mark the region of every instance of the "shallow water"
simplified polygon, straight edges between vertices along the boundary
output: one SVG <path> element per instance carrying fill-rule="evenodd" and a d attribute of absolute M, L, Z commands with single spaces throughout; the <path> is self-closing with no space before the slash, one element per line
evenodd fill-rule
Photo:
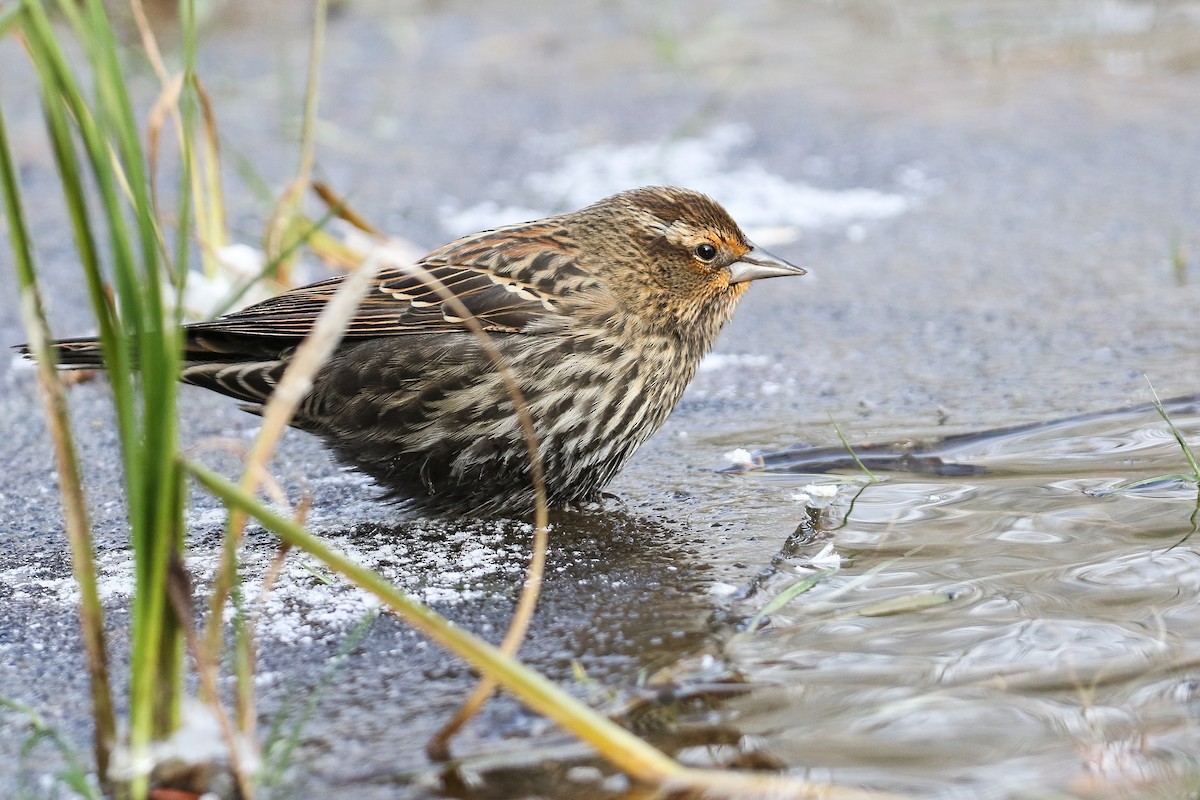
<path fill-rule="evenodd" d="M 1200 581 L 1200 559 L 1191 538 L 1200 497 L 1195 482 L 1169 481 L 1113 492 L 1128 482 L 1187 470 L 1182 451 L 1153 409 L 1142 409 L 988 437 L 973 446 L 958 444 L 957 453 L 992 472 L 951 480 L 880 471 L 881 483 L 845 487 L 804 529 L 752 596 L 733 607 L 757 608 L 817 569 L 808 562 L 831 543 L 841 568 L 780 610 L 754 634 L 734 634 L 726 643 L 723 656 L 757 689 L 724 707 L 739 730 L 788 764 L 836 780 L 944 796 L 1022 796 L 1051 790 L 1101 796 L 1184 796 L 1196 786 L 1196 668 L 1200 655 L 1195 598 Z M 1195 403 L 1180 403 L 1171 417 L 1185 438 L 1200 434 Z M 792 485 L 801 490 L 808 476 L 796 476 Z"/>
<path fill-rule="evenodd" d="M 1196 483 L 1171 479 L 1117 491 L 1118 486 L 1187 470 L 1182 452 L 1157 411 L 1146 407 L 973 437 L 953 437 L 955 458 L 984 468 L 972 475 L 947 478 L 876 468 L 877 483 L 863 484 L 860 474 L 788 473 L 781 455 L 772 468 L 725 479 L 792 500 L 770 505 L 738 504 L 748 531 L 780 530 L 781 516 L 795 527 L 775 540 L 779 551 L 768 554 L 761 538 L 743 535 L 715 545 L 727 559 L 707 576 L 715 610 L 699 648 L 648 681 L 656 699 L 636 701 L 634 719 L 664 713 L 678 721 L 651 737 L 692 764 L 758 763 L 810 778 L 938 797 L 1041 797 L 1058 790 L 1076 796 L 1183 796 L 1195 786 L 1197 625 L 1195 601 L 1199 560 L 1190 539 L 1198 501 Z M 1166 403 L 1174 423 L 1187 439 L 1200 433 L 1195 402 Z M 779 598 L 814 576 L 820 580 L 779 609 Z M 510 767 L 495 771 L 497 786 L 522 786 Z M 738 563 L 754 575 L 734 585 L 722 582 Z"/>

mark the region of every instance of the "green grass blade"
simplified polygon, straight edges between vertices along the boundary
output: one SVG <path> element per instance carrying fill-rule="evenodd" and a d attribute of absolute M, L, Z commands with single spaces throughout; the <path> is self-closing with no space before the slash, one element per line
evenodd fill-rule
<path fill-rule="evenodd" d="M 757 612 L 747 625 L 745 634 L 753 634 L 759 628 L 766 617 L 785 606 L 798 596 L 810 590 L 826 578 L 839 572 L 835 569 L 825 569 L 810 575 L 788 587 L 770 600 L 761 610 Z"/>
<path fill-rule="evenodd" d="M 1150 388 L 1153 396 L 1153 403 L 1155 408 L 1168 427 L 1179 446 L 1191 470 L 1192 478 L 1200 482 L 1200 464 L 1183 436 L 1168 414 L 1152 384 Z"/>
<path fill-rule="evenodd" d="M 866 466 L 855 452 L 840 427 L 830 414 L 830 420 L 841 443 L 850 455 L 860 469 L 868 478 L 873 483 L 880 481 Z"/>
<path fill-rule="evenodd" d="M 24 217 L 15 165 L 11 156 L 4 115 L 0 111 L 0 181 L 4 198 L 8 233 L 20 286 L 23 320 L 38 363 L 38 373 L 50 429 L 54 440 L 60 490 L 74 577 L 80 589 L 80 624 L 87 656 L 94 727 L 94 745 L 97 773 L 102 784 L 106 781 L 109 757 L 116 740 L 116 723 L 109 677 L 104 630 L 104 614 L 98 591 L 94 549 L 82 486 L 78 456 L 71 433 L 68 410 L 61 380 L 56 371 L 51 338 L 37 281 L 31 243 Z"/>
<path fill-rule="evenodd" d="M 167 601 L 168 564 L 182 546 L 184 482 L 176 463 L 177 439 L 176 395 L 180 356 L 177 306 L 163 290 L 171 264 L 163 257 L 161 232 L 151 202 L 146 165 L 139 132 L 118 63 L 116 41 L 102 3 L 90 0 L 84 12 L 65 0 L 59 5 L 88 57 L 84 70 L 93 78 L 94 98 L 89 101 L 63 52 L 41 2 L 26 0 L 24 33 L 41 82 L 47 124 L 97 320 L 121 438 L 137 586 L 132 606 L 133 626 L 130 672 L 130 741 L 135 763 L 140 763 L 150 741 L 169 732 L 177 722 L 182 691 L 183 637 Z M 109 299 L 107 279 L 92 230 L 85 198 L 94 191 L 104 224 L 116 303 Z M 145 793 L 145 777 L 136 779 L 129 790 L 135 797 Z M 86 178 L 75 152 L 76 136 L 86 156 Z M 186 242 L 189 237 L 186 217 L 177 235 Z"/>
<path fill-rule="evenodd" d="M 22 745 L 21 752 L 23 758 L 29 754 L 39 741 L 48 741 L 59 751 L 66 763 L 66 768 L 55 774 L 57 779 L 74 790 L 78 796 L 87 800 L 102 800 L 101 795 L 87 779 L 87 772 L 80 763 L 76 752 L 57 730 L 48 726 L 42 717 L 31 706 L 0 696 L 0 709 L 7 709 L 23 716 L 32 732 Z"/>
<path fill-rule="evenodd" d="M 286 722 L 287 714 L 282 712 L 277 718 L 268 736 L 264 749 L 270 756 L 260 776 L 260 784 L 264 786 L 279 785 L 284 773 L 291 764 L 293 754 L 301 739 L 306 724 L 311 719 L 326 691 L 344 665 L 346 660 L 369 630 L 379 615 L 376 609 L 365 614 L 348 635 L 326 668 L 317 685 L 306 692 L 307 696 L 300 714 L 286 736 L 282 736 L 282 725 Z"/>
<path fill-rule="evenodd" d="M 0 39 L 3 39 L 22 25 L 24 9 L 18 4 L 15 4 L 7 8 L 0 8 Z"/>
<path fill-rule="evenodd" d="M 595 749 L 609 761 L 635 779 L 663 787 L 667 792 L 688 790 L 694 795 L 731 798 L 756 797 L 800 798 L 824 797 L 833 800 L 883 800 L 896 797 L 879 792 L 854 790 L 777 775 L 687 768 L 592 709 L 519 661 L 503 654 L 497 647 L 462 629 L 415 601 L 374 572 L 355 563 L 293 521 L 268 508 L 227 479 L 194 462 L 184 462 L 185 469 L 226 504 L 249 514 L 287 543 L 312 554 L 336 572 L 380 598 L 411 625 L 494 680 L 532 710 L 546 716 Z"/>

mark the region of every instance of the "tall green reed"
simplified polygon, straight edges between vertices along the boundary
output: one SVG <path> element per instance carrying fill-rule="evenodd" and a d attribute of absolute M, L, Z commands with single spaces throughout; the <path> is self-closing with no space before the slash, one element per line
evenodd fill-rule
<path fill-rule="evenodd" d="M 117 42 L 102 0 L 58 3 L 57 10 L 70 26 L 69 47 L 82 53 L 85 75 L 77 74 L 42 1 L 24 0 L 14 11 L 14 21 L 37 74 L 48 133 L 109 376 L 122 455 L 136 586 L 133 600 L 129 698 L 130 794 L 143 797 L 148 787 L 146 768 L 150 743 L 169 734 L 178 725 L 183 687 L 183 633 L 168 602 L 169 567 L 179 556 L 183 544 L 184 476 L 178 465 L 176 397 L 180 364 L 180 304 L 191 236 L 187 135 L 173 248 L 155 213 L 146 155 L 119 62 Z M 114 738 L 110 694 L 104 670 L 103 618 L 94 589 L 94 569 L 83 501 L 58 381 L 51 373 L 53 362 L 36 288 L 37 276 L 15 170 L 5 142 L 2 169 L 10 234 L 28 307 L 27 325 L 47 391 L 76 574 L 83 576 L 86 639 L 91 656 L 98 774 L 105 783 Z M 183 74 L 193 76 L 194 32 L 190 0 L 182 3 L 188 64 Z M 100 224 L 93 223 L 89 204 L 99 211 Z M 181 103 L 186 118 L 193 103 Z"/>

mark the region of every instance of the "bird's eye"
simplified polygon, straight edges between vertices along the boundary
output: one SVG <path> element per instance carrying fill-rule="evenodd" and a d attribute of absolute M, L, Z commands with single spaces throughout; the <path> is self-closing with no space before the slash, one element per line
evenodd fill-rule
<path fill-rule="evenodd" d="M 697 257 L 703 261 L 709 262 L 716 258 L 717 254 L 717 248 L 709 243 L 702 243 L 695 248 L 694 252 Z"/>

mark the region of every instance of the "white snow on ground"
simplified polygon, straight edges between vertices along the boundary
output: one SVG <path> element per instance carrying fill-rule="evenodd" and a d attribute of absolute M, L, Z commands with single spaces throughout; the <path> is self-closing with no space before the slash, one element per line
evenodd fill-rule
<path fill-rule="evenodd" d="M 723 456 L 726 461 L 733 466 L 748 468 L 755 466 L 755 460 L 751 452 L 744 448 L 737 448 L 727 452 Z"/>
<path fill-rule="evenodd" d="M 511 596 L 522 583 L 533 527 L 519 522 L 479 522 L 463 523 L 427 521 L 389 530 L 367 526 L 347 533 L 345 525 L 331 520 L 310 520 L 310 526 L 329 544 L 388 579 L 418 601 L 445 607 L 493 594 Z M 289 644 L 303 644 L 350 629 L 380 604 L 378 600 L 333 573 L 314 557 L 296 550 L 290 551 L 271 591 L 262 597 L 262 582 L 277 554 L 276 538 L 251 525 L 241 548 L 242 592 L 258 619 L 258 635 Z M 15 598 L 56 608 L 75 608 L 80 594 L 60 552 L 0 572 L 0 584 L 11 588 Z M 127 607 L 134 587 L 132 550 L 102 551 L 97 558 L 100 594 L 106 608 Z M 204 548 L 194 547 L 186 555 L 196 586 L 197 605 L 205 602 L 220 553 L 216 536 L 206 536 Z M 189 517 L 188 530 L 218 531 L 223 526 L 223 514 L 204 510 Z"/>
<path fill-rule="evenodd" d="M 187 319 L 192 320 L 208 319 L 242 288 L 247 286 L 263 272 L 267 264 L 263 251 L 249 245 L 238 243 L 219 248 L 216 253 L 218 268 L 212 275 L 198 269 L 188 270 L 183 298 L 184 312 Z M 271 293 L 264 284 L 260 283 L 246 290 L 236 307 L 243 307 L 267 298 Z"/>
<path fill-rule="evenodd" d="M 536 200 L 536 206 L 501 206 L 491 201 L 463 208 L 450 206 L 442 208 L 442 224 L 456 235 L 576 209 L 614 193 L 639 186 L 661 184 L 684 186 L 704 192 L 723 204 L 757 244 L 766 246 L 793 241 L 804 228 L 847 225 L 847 235 L 862 235 L 861 221 L 889 218 L 907 211 L 928 181 L 916 167 L 906 166 L 897 173 L 897 182 L 913 192 L 901 194 L 869 188 L 829 190 L 786 179 L 753 160 L 738 157 L 738 151 L 751 139 L 752 131 L 747 125 L 722 125 L 702 136 L 661 142 L 626 145 L 601 144 L 567 154 L 552 169 L 527 175 L 521 188 Z"/>
<path fill-rule="evenodd" d="M 730 354 L 713 352 L 705 356 L 698 366 L 698 371 L 702 373 L 726 369 L 743 367 L 764 368 L 772 365 L 772 361 L 768 356 L 760 354 Z"/>

